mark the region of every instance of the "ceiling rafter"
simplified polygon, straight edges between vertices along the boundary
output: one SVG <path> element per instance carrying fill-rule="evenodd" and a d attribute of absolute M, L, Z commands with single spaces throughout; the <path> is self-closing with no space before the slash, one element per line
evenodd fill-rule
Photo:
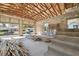
<path fill-rule="evenodd" d="M 23 11 L 18 10 L 20 11 L 16 10 L 10 6 L 6 6 L 4 5 L 5 7 L 2 6 L 0 6 L 1 7 L 8 10 L 20 13 Z M 8 8 L 4 8 L 6 7 L 7 7 Z M 1 4 L 0 3 L 0 5 L 1 5 Z"/>
<path fill-rule="evenodd" d="M 35 11 L 36 12 L 38 13 L 35 13 L 35 15 L 30 16 L 33 17 L 39 14 L 41 14 L 41 12 L 40 13 L 37 11 L 31 8 L 30 9 Z M 27 8 L 29 8 L 28 6 Z M 41 16 L 42 16 L 43 15 L 41 15 Z"/>
<path fill-rule="evenodd" d="M 13 7 L 2 4 L 0 4 L 0 7 L 6 8 L 7 6 L 7 9 L 13 10 L 18 11 L 18 10 L 14 10 L 16 9 L 14 8 Z M 20 11 L 18 12 L 23 12 L 21 11 L 19 10 Z M 3 7 L 4 6 L 6 7 Z"/>
<path fill-rule="evenodd" d="M 1 10 L 0 8 L 0 12 L 3 12 L 8 15 L 12 15 L 13 16 L 14 15 L 15 17 L 15 13 L 18 17 L 20 17 L 25 18 L 21 16 L 23 16 L 23 14 L 17 13 L 13 11 L 9 10 L 5 11 L 6 10 Z M 27 17 L 29 19 L 33 19 L 28 16 Z"/>
<path fill-rule="evenodd" d="M 42 4 L 39 4 L 43 10 L 45 6 L 41 3 Z M 54 13 L 51 11 L 51 14 L 52 12 L 54 17 L 55 13 Z M 48 8 L 51 9 L 53 7 Z"/>
<path fill-rule="evenodd" d="M 4 4 L 0 4 L 1 5 L 9 8 L 5 8 L 5 9 L 8 9 L 9 11 L 13 11 L 19 13 L 19 14 L 23 14 L 24 15 L 23 12 L 20 9 L 16 9 L 10 6 L 4 5 Z M 2 7 L 0 6 L 0 7 Z M 3 7 L 4 8 L 4 7 Z M 28 17 L 29 17 L 29 16 Z"/>
<path fill-rule="evenodd" d="M 33 5 L 33 6 L 40 10 L 40 12 L 42 12 L 42 14 L 45 15 L 43 12 L 45 12 L 49 17 L 49 15 L 46 11 L 41 11 L 41 10 L 41 9 L 34 4 Z M 47 17 L 48 16 L 46 16 L 46 17 Z"/>
<path fill-rule="evenodd" d="M 30 17 L 30 16 L 28 12 L 28 11 L 32 12 L 31 11 L 26 9 L 23 4 L 20 4 L 19 6 L 23 13 L 25 13 L 25 17 L 27 13 L 29 16 Z M 33 17 L 30 18 L 34 19 Z"/>
<path fill-rule="evenodd" d="M 46 12 L 47 10 L 50 12 L 52 12 L 48 10 L 49 9 L 51 9 L 51 7 L 49 8 L 43 4 L 45 4 L 46 3 L 42 3 L 40 4 L 39 4 L 42 9 L 43 9 L 44 6 L 46 9 L 46 10 L 43 11 L 46 13 L 48 12 Z M 48 15 L 50 14 L 46 14 Z"/>
<path fill-rule="evenodd" d="M 45 6 L 52 16 L 54 16 L 50 10 L 44 2 L 44 4 Z"/>
<path fill-rule="evenodd" d="M 39 2 L 39 6 L 43 9 L 44 9 L 44 5 L 42 3 L 40 4 Z M 44 13 L 46 13 L 46 10 L 48 9 L 44 10 Z M 50 8 L 49 7 L 49 9 L 50 9 Z M 47 16 L 48 18 L 48 15 Z"/>
<path fill-rule="evenodd" d="M 21 16 L 23 15 L 17 15 L 20 13 L 16 13 L 12 11 L 7 10 L 9 11 L 5 11 L 0 9 L 0 11 L 6 13 L 4 14 L 12 15 L 12 16 L 16 14 L 16 15 L 20 17 Z M 10 13 L 7 13 L 8 12 Z"/>
<path fill-rule="evenodd" d="M 38 5 L 36 6 L 33 5 L 33 6 L 37 11 L 38 9 L 39 11 L 40 12 L 32 17 L 36 17 L 38 15 L 39 17 L 39 14 L 43 16 L 43 18 L 41 17 L 39 18 L 44 19 L 48 16 L 44 14 L 44 10 L 40 10 L 42 9 L 39 10 L 39 8 Z M 38 17 L 37 18 L 38 20 Z"/>
<path fill-rule="evenodd" d="M 51 4 L 50 4 L 56 16 L 58 15 L 55 9 L 54 10 L 54 6 Z"/>
<path fill-rule="evenodd" d="M 36 14 L 37 12 L 31 9 L 32 9 L 27 7 L 27 5 L 23 4 L 22 6 L 24 6 L 24 9 L 30 12 L 30 13 L 32 13 L 32 14 L 30 14 L 30 16 Z M 26 8 L 27 7 L 27 8 Z"/>
<path fill-rule="evenodd" d="M 8 11 L 9 11 L 8 14 L 10 11 L 13 12 L 14 12 L 14 11 L 13 9 L 5 8 L 0 6 L 0 11 L 2 7 L 4 12 L 5 10 Z M 15 9 L 15 12 L 17 11 Z M 19 12 L 20 15 L 20 12 L 18 11 L 17 12 Z"/>
<path fill-rule="evenodd" d="M 65 3 L 63 4 L 64 6 L 64 11 L 66 8 Z"/>
<path fill-rule="evenodd" d="M 28 8 L 38 13 L 36 14 L 40 14 L 40 16 L 44 17 L 39 13 L 43 13 L 41 12 L 39 12 L 36 10 L 27 6 L 26 7 Z M 34 17 L 33 15 L 32 17 Z"/>
<path fill-rule="evenodd" d="M 62 16 L 62 11 L 60 7 L 59 3 L 56 3 L 58 7 L 60 15 L 61 14 Z"/>
<path fill-rule="evenodd" d="M 39 14 L 43 15 L 46 18 L 48 16 L 43 13 L 45 10 L 43 10 L 42 12 L 40 11 L 40 13 Z M 43 9 L 43 7 L 38 3 L 40 7 Z M 37 15 L 39 15 L 37 14 L 33 16 L 33 17 Z M 42 14 L 41 13 L 42 13 Z"/>
<path fill-rule="evenodd" d="M 19 6 L 17 7 L 20 7 L 20 9 L 24 14 L 25 12 L 25 17 L 26 15 L 26 14 L 30 16 L 31 17 L 30 15 L 33 15 L 28 12 L 31 12 L 32 13 L 30 10 L 26 9 L 24 5 L 22 3 L 17 5 Z M 32 19 L 33 19 L 33 18 L 32 17 Z"/>
<path fill-rule="evenodd" d="M 32 16 L 33 18 L 34 16 L 37 20 L 38 18 L 39 16 L 39 18 L 44 19 L 45 19 L 46 16 L 42 13 L 44 12 L 39 11 L 41 10 L 37 11 L 36 6 L 35 8 L 32 4 L 32 8 L 34 8 L 38 13 Z M 37 15 L 38 17 L 36 17 Z M 40 16 L 41 16 L 42 17 L 40 17 Z"/>
<path fill-rule="evenodd" d="M 56 2 L 54 5 L 55 12 L 56 10 L 57 15 L 61 15 L 60 10 L 59 12 L 59 8 Z"/>

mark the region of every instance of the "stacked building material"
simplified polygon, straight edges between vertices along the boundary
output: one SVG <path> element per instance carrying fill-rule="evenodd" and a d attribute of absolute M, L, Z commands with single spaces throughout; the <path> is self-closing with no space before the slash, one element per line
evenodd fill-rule
<path fill-rule="evenodd" d="M 17 44 L 17 40 L 0 40 L 0 56 L 28 56 L 28 54 L 29 56 L 28 51 L 24 46 L 22 42 L 18 41 L 18 42 Z"/>

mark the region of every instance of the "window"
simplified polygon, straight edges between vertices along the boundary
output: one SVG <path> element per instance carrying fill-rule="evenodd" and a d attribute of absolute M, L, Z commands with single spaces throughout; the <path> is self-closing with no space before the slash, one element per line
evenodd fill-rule
<path fill-rule="evenodd" d="M 4 23 L 0 23 L 0 36 L 7 35 L 11 35 L 18 34 L 19 25 L 17 24 Z"/>
<path fill-rule="evenodd" d="M 44 31 L 47 31 L 48 29 L 48 23 L 44 23 Z"/>
<path fill-rule="evenodd" d="M 79 29 L 79 20 L 77 19 L 71 19 L 73 20 L 68 20 L 68 29 Z"/>

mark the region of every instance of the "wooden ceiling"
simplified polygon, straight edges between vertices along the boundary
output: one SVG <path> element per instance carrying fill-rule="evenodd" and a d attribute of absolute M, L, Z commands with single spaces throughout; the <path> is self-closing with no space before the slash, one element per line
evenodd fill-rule
<path fill-rule="evenodd" d="M 0 3 L 0 12 L 10 15 L 12 15 L 24 18 L 28 18 L 36 21 L 46 19 L 50 17 L 59 16 L 57 15 L 62 15 L 65 9 L 71 8 L 78 5 L 79 4 L 71 3 Z"/>

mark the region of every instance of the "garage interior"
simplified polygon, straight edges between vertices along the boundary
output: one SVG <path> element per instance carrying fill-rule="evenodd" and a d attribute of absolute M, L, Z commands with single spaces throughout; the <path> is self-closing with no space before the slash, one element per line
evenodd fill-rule
<path fill-rule="evenodd" d="M 0 56 L 78 56 L 79 54 L 79 4 L 77 3 L 0 3 Z"/>

